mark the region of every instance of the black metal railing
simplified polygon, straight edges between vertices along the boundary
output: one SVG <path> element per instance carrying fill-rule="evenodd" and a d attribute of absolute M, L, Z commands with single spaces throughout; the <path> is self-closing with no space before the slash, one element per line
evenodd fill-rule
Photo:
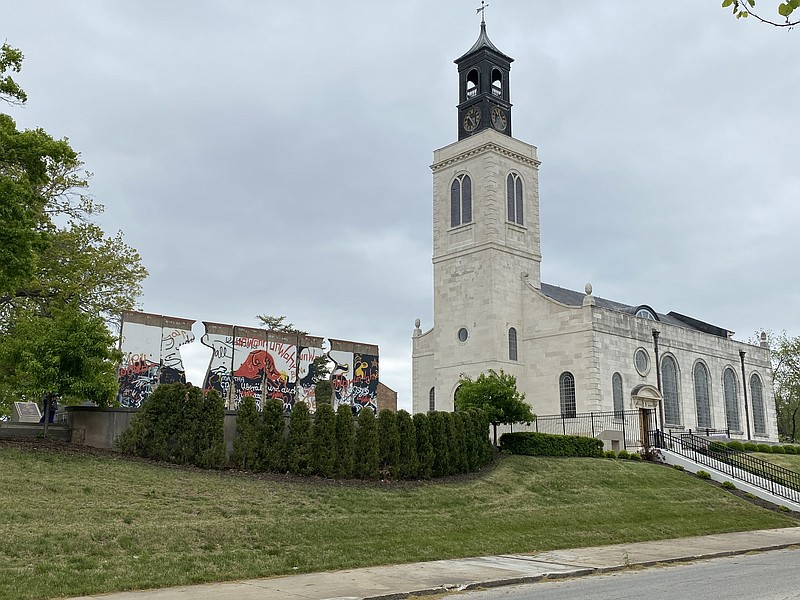
<path fill-rule="evenodd" d="M 510 426 L 510 431 L 533 431 L 542 433 L 596 437 L 609 432 L 619 432 L 618 438 L 622 443 L 623 449 L 636 449 L 644 447 L 646 441 L 642 439 L 642 418 L 646 419 L 645 432 L 655 426 L 653 411 L 645 411 L 644 418 L 639 410 L 620 411 L 578 413 L 572 416 L 558 415 L 540 415 L 533 421 L 528 424 L 518 423 Z"/>
<path fill-rule="evenodd" d="M 717 441 L 711 440 L 692 434 L 670 435 L 658 430 L 649 432 L 650 445 L 674 452 L 697 463 L 714 469 L 728 476 L 769 492 L 775 496 L 795 502 L 800 502 L 800 474 L 770 462 L 755 457 L 745 452 L 734 450 Z"/>

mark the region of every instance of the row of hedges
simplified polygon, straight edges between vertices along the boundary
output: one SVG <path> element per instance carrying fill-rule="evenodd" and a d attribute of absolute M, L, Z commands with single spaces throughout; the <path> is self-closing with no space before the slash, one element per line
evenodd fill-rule
<path fill-rule="evenodd" d="M 560 435 L 531 432 L 515 432 L 503 434 L 500 439 L 500 450 L 516 454 L 535 456 L 574 457 L 604 457 L 602 440 L 588 437 L 567 435 Z"/>
<path fill-rule="evenodd" d="M 724 443 L 728 448 L 739 451 L 768 453 L 781 454 L 800 454 L 800 446 L 792 445 L 781 445 L 761 444 L 753 442 L 743 442 L 734 440 Z"/>
<path fill-rule="evenodd" d="M 319 404 L 313 418 L 305 403 L 297 403 L 286 424 L 282 400 L 269 400 L 259 412 L 253 398 L 245 398 L 240 405 L 237 417 L 237 434 L 229 465 L 239 469 L 331 477 L 373 479 L 381 476 L 402 479 L 430 478 L 475 471 L 491 460 L 493 451 L 488 436 L 489 422 L 482 411 L 472 410 L 455 413 L 439 412 L 411 415 L 405 411 L 382 411 L 377 419 L 371 409 L 362 410 L 355 424 L 351 408 L 343 404 L 335 413 L 329 404 Z M 224 405 L 218 394 L 210 391 L 206 397 L 199 388 L 176 384 L 159 386 L 133 419 L 130 427 L 117 441 L 118 448 L 125 453 L 171 462 L 213 468 L 226 466 L 223 437 Z"/>

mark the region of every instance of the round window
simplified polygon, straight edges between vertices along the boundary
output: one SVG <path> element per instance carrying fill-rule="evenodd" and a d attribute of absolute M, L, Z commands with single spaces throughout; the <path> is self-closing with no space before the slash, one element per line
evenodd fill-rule
<path fill-rule="evenodd" d="M 644 376 L 648 373 L 650 364 L 649 360 L 649 356 L 646 350 L 642 348 L 636 350 L 634 357 L 635 367 L 637 371 L 640 375 Z"/>
<path fill-rule="evenodd" d="M 460 342 L 465 342 L 468 338 L 468 333 L 467 329 L 462 327 L 458 331 L 457 335 Z"/>

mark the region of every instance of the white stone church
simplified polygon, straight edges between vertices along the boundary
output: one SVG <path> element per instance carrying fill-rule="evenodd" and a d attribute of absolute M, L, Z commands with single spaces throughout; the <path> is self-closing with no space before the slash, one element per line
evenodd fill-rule
<path fill-rule="evenodd" d="M 729 429 L 733 438 L 777 441 L 769 348 L 735 341 L 728 330 L 673 312 L 663 314 L 646 305 L 629 305 L 593 296 L 590 284 L 582 293 L 541 282 L 541 264 L 537 148 L 511 137 L 510 69 L 513 59 L 498 50 L 488 38 L 484 22 L 473 48 L 456 60 L 459 82 L 458 141 L 433 152 L 433 193 L 434 326 L 425 332 L 417 321 L 413 336 L 413 411 L 453 410 L 455 392 L 463 375 L 473 377 L 492 369 L 513 374 L 536 414 L 572 417 L 580 413 L 625 410 L 640 407 L 657 407 L 659 427 L 670 429 Z"/>

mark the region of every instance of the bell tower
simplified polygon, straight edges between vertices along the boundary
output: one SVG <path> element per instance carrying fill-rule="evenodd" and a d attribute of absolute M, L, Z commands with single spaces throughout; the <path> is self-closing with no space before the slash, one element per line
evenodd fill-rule
<path fill-rule="evenodd" d="M 485 129 L 492 128 L 501 133 L 511 136 L 511 108 L 509 83 L 512 58 L 499 51 L 487 36 L 485 20 L 482 19 L 480 35 L 471 48 L 463 55 L 454 61 L 457 66 L 459 79 L 458 130 L 458 139 L 461 140 Z"/>

